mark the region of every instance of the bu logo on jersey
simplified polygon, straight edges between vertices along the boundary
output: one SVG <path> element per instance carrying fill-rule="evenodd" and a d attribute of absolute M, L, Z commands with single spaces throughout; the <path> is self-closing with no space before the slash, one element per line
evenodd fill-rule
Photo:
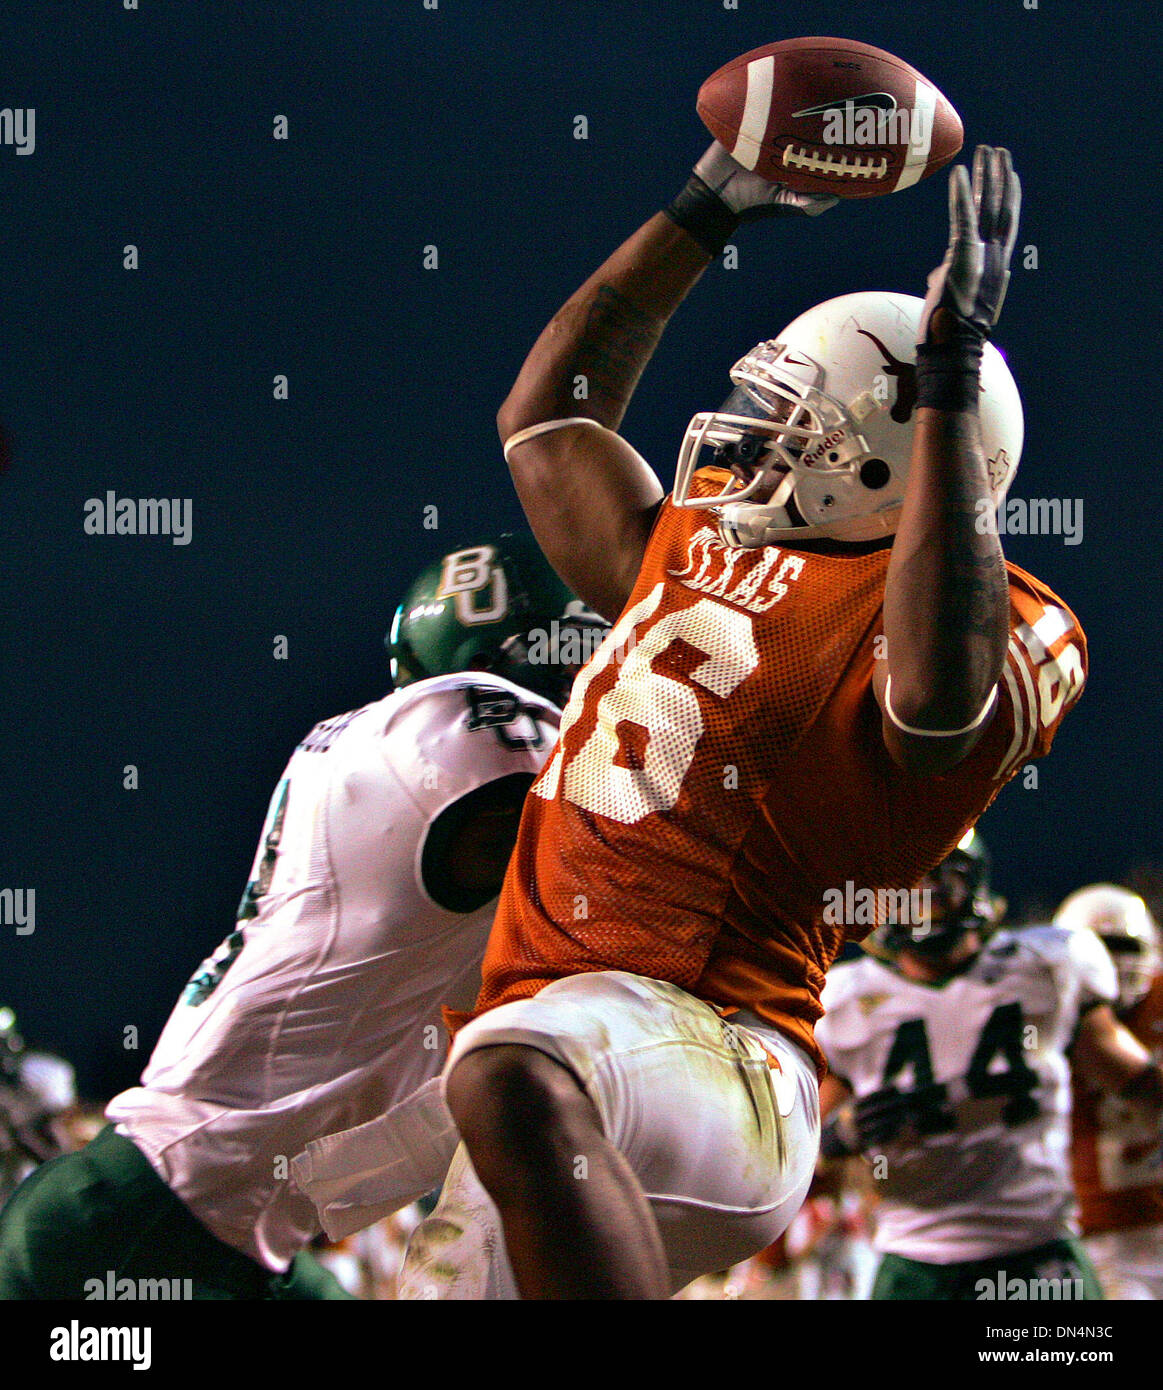
<path fill-rule="evenodd" d="M 540 712 L 536 707 L 525 705 L 518 697 L 505 693 L 472 686 L 465 691 L 469 709 L 467 726 L 470 731 L 486 728 L 493 728 L 498 739 L 505 747 L 512 749 L 540 749 L 545 741 L 537 717 Z M 508 728 L 523 717 L 526 721 L 524 733 L 519 723 L 516 733 Z"/>
<path fill-rule="evenodd" d="M 715 529 L 708 525 L 697 530 L 689 542 L 687 567 L 667 573 L 687 588 L 716 597 L 755 614 L 764 614 L 787 594 L 790 582 L 799 578 L 805 563 L 803 557 L 783 554 L 779 547 L 765 546 L 760 550 L 728 547 Z M 743 573 L 736 579 L 734 571 L 741 561 Z"/>
<path fill-rule="evenodd" d="M 298 746 L 299 750 L 307 752 L 324 752 L 328 750 L 336 738 L 356 719 L 366 712 L 366 706 L 321 722 L 313 728 Z"/>

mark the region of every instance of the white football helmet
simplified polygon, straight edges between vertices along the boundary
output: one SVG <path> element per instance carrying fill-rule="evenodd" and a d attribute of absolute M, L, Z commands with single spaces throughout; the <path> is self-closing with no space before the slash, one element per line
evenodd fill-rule
<path fill-rule="evenodd" d="M 916 397 L 916 343 L 923 300 L 893 292 L 861 292 L 834 298 L 803 313 L 776 339 L 759 344 L 730 370 L 735 389 L 719 411 L 697 413 L 690 422 L 680 452 L 672 501 L 676 506 L 714 509 L 726 544 L 747 547 L 813 537 L 865 542 L 896 532 L 911 455 Z M 1016 385 L 1000 352 L 987 342 L 982 360 L 980 422 L 995 506 L 1001 502 L 1017 468 L 1023 441 L 1023 413 Z M 733 469 L 733 478 L 711 497 L 692 496 L 695 471 L 710 464 Z"/>
<path fill-rule="evenodd" d="M 1120 1012 L 1129 1010 L 1146 995 L 1162 964 L 1158 930 L 1151 913 L 1144 900 L 1134 892 L 1109 884 L 1094 884 L 1076 891 L 1064 900 L 1053 919 L 1056 925 L 1072 929 L 1086 928 L 1095 932 L 1104 942 L 1116 967 L 1119 992 L 1118 1007 Z"/>

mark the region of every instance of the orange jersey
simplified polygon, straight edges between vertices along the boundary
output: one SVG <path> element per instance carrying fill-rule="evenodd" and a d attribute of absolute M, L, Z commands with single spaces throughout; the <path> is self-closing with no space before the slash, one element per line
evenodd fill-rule
<path fill-rule="evenodd" d="M 708 511 L 676 508 L 668 501 L 660 510 L 631 599 L 607 641 L 576 680 L 556 749 L 527 800 L 485 959 L 477 1013 L 535 993 L 552 980 L 587 971 L 622 970 L 670 982 L 720 1007 L 748 1009 L 781 1029 L 824 1065 L 812 1036 L 824 975 L 846 938 L 861 939 L 877 921 L 862 908 L 878 890 L 912 886 L 956 844 L 1018 767 L 1047 751 L 1057 724 L 1085 680 L 1085 643 L 1074 618 L 1046 588 L 1011 566 L 1013 641 L 995 718 L 969 758 L 945 776 L 923 779 L 902 772 L 887 753 L 872 685 L 875 662 L 883 653 L 882 606 L 890 548 L 728 548 Z"/>
<path fill-rule="evenodd" d="M 1081 1228 L 1084 1234 L 1120 1230 L 1163 1222 L 1163 1167 L 1160 1160 L 1160 1138 L 1158 1126 L 1139 1118 L 1132 1109 L 1116 1097 L 1084 1084 L 1076 1074 L 1072 1123 L 1073 1135 L 1073 1177 L 1080 1210 Z M 1158 975 L 1146 997 L 1122 1020 L 1158 1061 L 1163 1059 L 1163 975 Z"/>

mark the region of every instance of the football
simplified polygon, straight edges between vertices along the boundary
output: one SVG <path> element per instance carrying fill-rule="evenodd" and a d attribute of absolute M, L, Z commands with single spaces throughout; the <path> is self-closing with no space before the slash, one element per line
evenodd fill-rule
<path fill-rule="evenodd" d="M 962 147 L 963 127 L 957 112 L 944 95 L 914 68 L 888 52 L 851 40 L 821 36 L 785 40 L 749 51 L 718 69 L 700 88 L 696 110 L 709 130 L 740 164 L 764 177 L 797 190 L 857 198 L 877 196 L 907 188 L 949 163 Z"/>

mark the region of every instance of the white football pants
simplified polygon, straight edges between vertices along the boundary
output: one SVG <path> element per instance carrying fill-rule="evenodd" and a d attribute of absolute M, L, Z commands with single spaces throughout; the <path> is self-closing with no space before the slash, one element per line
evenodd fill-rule
<path fill-rule="evenodd" d="M 766 1247 L 788 1226 L 804 1199 L 813 1174 L 819 1139 L 817 1076 L 812 1060 L 785 1036 L 751 1016 L 727 1017 L 674 985 L 623 972 L 599 972 L 553 982 L 533 998 L 500 1006 L 472 1021 L 455 1038 L 444 1075 L 471 1050 L 501 1044 L 525 1044 L 553 1058 L 573 1072 L 596 1107 L 606 1136 L 631 1165 L 657 1221 L 675 1292 L 700 1274 L 723 1270 Z M 462 1144 L 454 1158 L 438 1206 L 414 1231 L 399 1285 L 401 1299 L 516 1299 L 497 1211 L 479 1182 Z"/>

